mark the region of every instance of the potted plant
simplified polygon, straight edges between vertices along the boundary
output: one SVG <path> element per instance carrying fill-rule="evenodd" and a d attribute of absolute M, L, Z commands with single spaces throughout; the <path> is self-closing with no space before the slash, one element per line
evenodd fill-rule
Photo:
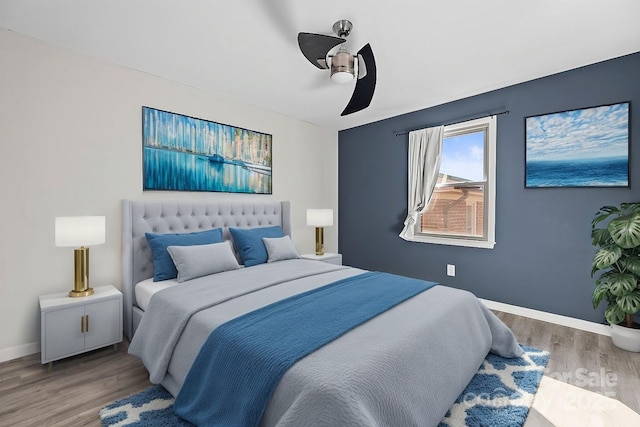
<path fill-rule="evenodd" d="M 622 203 L 620 207 L 612 206 L 605 206 L 600 209 L 593 220 L 591 234 L 593 241 L 593 245 L 599 248 L 593 259 L 592 268 L 592 278 L 599 270 L 601 273 L 597 280 L 592 299 L 594 310 L 604 299 L 608 304 L 604 316 L 611 326 L 612 339 L 615 345 L 629 351 L 640 352 L 640 328 L 633 320 L 634 314 L 640 312 L 640 202 L 634 203 Z M 602 223 L 602 228 L 597 227 Z"/>

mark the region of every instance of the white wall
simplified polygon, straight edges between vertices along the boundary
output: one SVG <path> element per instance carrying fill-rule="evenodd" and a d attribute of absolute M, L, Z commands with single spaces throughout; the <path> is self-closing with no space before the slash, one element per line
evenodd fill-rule
<path fill-rule="evenodd" d="M 72 288 L 73 249 L 54 247 L 54 217 L 59 216 L 86 215 L 107 215 L 107 244 L 91 248 L 91 282 L 93 286 L 110 283 L 120 288 L 120 199 L 189 199 L 208 200 L 258 198 L 272 198 L 292 201 L 293 240 L 301 253 L 313 252 L 314 229 L 305 226 L 305 209 L 311 207 L 335 208 L 337 217 L 337 132 L 249 105 L 242 102 L 61 49 L 13 32 L 0 28 L 0 192 L 2 198 L 0 216 L 0 361 L 39 351 L 39 295 L 66 291 Z M 142 192 L 141 109 L 143 105 L 273 134 L 273 196 L 264 196 L 218 193 Z M 337 248 L 337 225 L 325 230 L 326 250 L 335 252 Z"/>

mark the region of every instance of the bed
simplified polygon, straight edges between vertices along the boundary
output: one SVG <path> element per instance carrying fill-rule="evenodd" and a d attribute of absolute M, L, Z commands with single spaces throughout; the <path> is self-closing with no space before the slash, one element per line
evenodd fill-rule
<path fill-rule="evenodd" d="M 295 360 L 263 398 L 264 406 L 250 423 L 245 417 L 236 425 L 289 426 L 312 425 L 379 425 L 428 426 L 437 424 L 473 376 L 489 351 L 508 357 L 520 356 L 521 351 L 511 331 L 470 293 L 438 285 L 426 288 L 341 333 L 313 351 Z M 183 401 L 201 400 L 201 407 L 217 407 L 210 410 L 245 414 L 248 410 L 216 405 L 233 393 L 218 383 L 219 389 L 193 391 L 192 377 L 204 378 L 205 349 L 214 335 L 237 320 L 278 304 L 347 282 L 389 279 L 384 273 L 367 272 L 360 269 L 289 257 L 226 270 L 182 282 L 160 281 L 152 297 L 136 291 L 136 284 L 154 277 L 153 256 L 145 233 L 192 233 L 221 228 L 223 241 L 229 241 L 236 230 L 279 228 L 285 236 L 291 233 L 289 202 L 258 200 L 254 202 L 214 203 L 123 201 L 123 289 L 125 309 L 125 332 L 131 339 L 130 352 L 141 358 L 150 373 L 151 382 L 162 384 L 176 399 L 176 412 L 199 425 L 215 425 L 211 413 L 190 418 L 191 412 L 178 413 Z M 263 339 L 269 343 L 287 342 L 279 328 L 275 331 L 259 331 L 259 337 L 271 332 L 274 337 Z M 240 263 L 243 258 L 242 248 L 229 244 Z M 330 323 L 335 319 L 330 310 L 324 318 Z M 208 380 L 198 387 L 207 387 Z"/>

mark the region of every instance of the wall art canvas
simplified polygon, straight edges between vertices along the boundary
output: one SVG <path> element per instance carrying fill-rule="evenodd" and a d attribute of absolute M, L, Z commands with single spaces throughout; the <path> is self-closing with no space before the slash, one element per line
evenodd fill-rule
<path fill-rule="evenodd" d="M 552 187 L 629 187 L 629 128 L 630 102 L 620 103 L 553 113 L 525 118 L 526 138 L 526 160 L 525 187 L 531 188 Z"/>
<path fill-rule="evenodd" d="M 266 194 L 272 194 L 272 135 L 147 107 L 143 107 L 143 190 L 203 191 Z"/>

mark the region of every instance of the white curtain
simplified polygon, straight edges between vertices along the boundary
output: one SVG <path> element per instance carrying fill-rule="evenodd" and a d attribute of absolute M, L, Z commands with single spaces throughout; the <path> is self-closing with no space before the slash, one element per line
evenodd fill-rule
<path fill-rule="evenodd" d="M 399 236 L 406 240 L 413 240 L 415 226 L 419 214 L 426 210 L 437 181 L 440 167 L 442 145 L 444 126 L 439 126 L 409 132 L 408 178 L 408 212 L 403 229 Z"/>

